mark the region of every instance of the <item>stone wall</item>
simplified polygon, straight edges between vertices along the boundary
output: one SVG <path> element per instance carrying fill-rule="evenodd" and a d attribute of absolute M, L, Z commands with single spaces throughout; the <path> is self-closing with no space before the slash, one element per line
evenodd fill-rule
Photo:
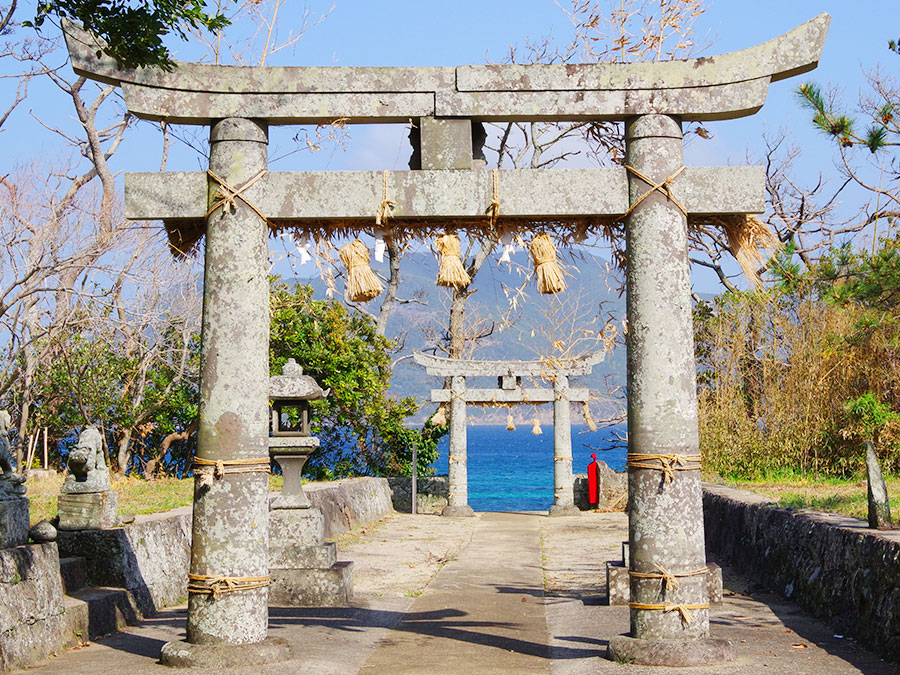
<path fill-rule="evenodd" d="M 0 672 L 29 665 L 61 650 L 63 646 L 64 624 L 63 592 L 59 570 L 59 560 L 56 544 L 49 543 L 0 549 Z"/>
<path fill-rule="evenodd" d="M 603 511 L 623 511 L 627 503 L 627 481 L 626 474 L 613 471 L 604 463 L 598 462 L 600 466 L 600 501 L 597 508 Z M 430 513 L 439 513 L 448 503 L 447 499 L 449 490 L 448 479 L 446 475 L 417 478 L 417 512 L 425 514 Z M 410 513 L 411 491 L 411 479 L 407 477 L 393 477 L 387 479 L 390 488 L 393 507 L 397 512 Z M 591 510 L 595 507 L 588 502 L 588 493 L 587 474 L 574 474 L 573 479 L 574 504 L 583 511 Z"/>
<path fill-rule="evenodd" d="M 303 488 L 313 506 L 321 510 L 325 518 L 325 538 L 329 539 L 355 528 L 381 519 L 393 512 L 390 487 L 386 478 L 363 477 L 324 483 L 307 483 Z"/>
<path fill-rule="evenodd" d="M 29 665 L 61 650 L 64 646 L 66 629 L 59 557 L 85 557 L 89 584 L 128 589 L 142 614 L 149 617 L 160 608 L 183 601 L 187 597 L 186 586 L 190 560 L 191 510 L 190 506 L 163 513 L 136 517 L 134 524 L 107 530 L 60 531 L 56 543 L 0 549 L 0 672 Z M 348 530 L 379 520 L 392 512 L 390 488 L 385 478 L 359 478 L 304 486 L 313 505 L 322 511 L 325 521 L 325 536 L 330 538 Z"/>
<path fill-rule="evenodd" d="M 728 564 L 777 593 L 795 601 L 808 612 L 830 624 L 836 633 L 852 637 L 886 659 L 900 662 L 900 531 L 880 531 L 869 529 L 864 521 L 833 514 L 802 512 L 772 506 L 769 500 L 754 494 L 721 486 L 705 485 L 703 499 L 707 551 L 711 557 Z"/>
<path fill-rule="evenodd" d="M 163 513 L 137 517 L 134 523 L 125 527 L 103 530 L 60 531 L 58 538 L 60 556 L 79 556 L 87 559 L 88 581 L 93 585 L 125 588 L 131 592 L 143 616 L 151 616 L 161 607 L 178 603 L 187 597 L 186 587 L 190 561 L 191 507 L 184 507 Z M 319 484 L 311 483 L 304 487 L 313 505 L 321 510 L 325 518 L 325 538 L 331 538 L 341 533 L 384 517 L 392 511 L 390 493 L 386 478 L 359 478 Z"/>
<path fill-rule="evenodd" d="M 449 483 L 447 475 L 417 477 L 417 513 L 424 514 L 435 513 L 439 514 L 448 503 Z M 393 507 L 397 512 L 410 513 L 411 509 L 411 477 L 392 477 L 387 479 L 390 487 Z"/>
<path fill-rule="evenodd" d="M 191 525 L 191 506 L 162 513 L 136 517 L 134 523 L 124 527 L 102 530 L 58 531 L 58 544 L 61 557 L 84 557 L 87 562 L 88 580 L 91 585 L 125 588 L 131 592 L 140 611 L 145 616 L 151 616 L 160 608 L 180 602 L 187 597 L 186 585 L 190 559 Z"/>

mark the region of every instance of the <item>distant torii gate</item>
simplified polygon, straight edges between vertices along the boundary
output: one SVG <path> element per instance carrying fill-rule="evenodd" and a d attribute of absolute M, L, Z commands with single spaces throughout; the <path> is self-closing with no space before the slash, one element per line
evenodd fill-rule
<path fill-rule="evenodd" d="M 569 377 L 589 374 L 594 366 L 603 360 L 603 353 L 599 352 L 577 359 L 562 359 L 527 361 L 494 361 L 445 358 L 414 352 L 414 362 L 424 367 L 429 375 L 451 377 L 450 388 L 431 390 L 432 402 L 450 403 L 450 425 L 448 475 L 449 488 L 448 505 L 441 514 L 447 516 L 470 516 L 475 514 L 468 503 L 466 408 L 467 404 L 486 405 L 553 403 L 554 437 L 554 503 L 549 510 L 550 516 L 579 515 L 581 511 L 574 505 L 572 459 L 570 402 L 588 402 L 590 391 L 585 388 L 569 388 Z M 498 389 L 472 389 L 467 386 L 467 377 L 497 377 Z M 522 376 L 552 381 L 553 388 L 521 388 Z"/>
<path fill-rule="evenodd" d="M 499 196 L 501 216 L 489 225 L 503 228 L 504 220 L 563 231 L 574 223 L 625 223 L 627 265 L 630 591 L 630 634 L 610 637 L 610 657 L 650 665 L 694 665 L 731 659 L 734 645 L 710 637 L 706 580 L 695 572 L 705 566 L 688 250 L 688 225 L 707 224 L 764 211 L 764 173 L 761 167 L 684 168 L 682 122 L 730 119 L 753 114 L 763 105 L 770 83 L 816 67 L 831 17 L 822 14 L 778 38 L 738 52 L 690 60 L 649 63 L 502 65 L 416 68 L 291 67 L 235 67 L 179 63 L 171 73 L 158 68 L 121 70 L 90 36 L 67 25 L 65 35 L 75 73 L 121 87 L 128 111 L 139 117 L 174 124 L 198 124 L 210 127 L 209 172 L 126 174 L 125 216 L 137 220 L 164 220 L 172 238 L 187 247 L 206 234 L 197 461 L 218 466 L 212 486 L 195 485 L 186 642 L 169 642 L 162 650 L 163 663 L 241 665 L 288 658 L 289 645 L 267 637 L 268 453 L 268 239 L 271 227 L 324 232 L 366 229 L 388 198 L 394 204 L 391 225 L 419 235 L 454 228 L 485 230 L 485 211 Z M 498 182 L 473 159 L 473 124 L 489 121 L 625 121 L 625 168 L 500 171 Z M 269 125 L 330 123 L 338 119 L 350 123 L 417 123 L 417 163 L 412 171 L 268 173 L 267 147 Z"/>

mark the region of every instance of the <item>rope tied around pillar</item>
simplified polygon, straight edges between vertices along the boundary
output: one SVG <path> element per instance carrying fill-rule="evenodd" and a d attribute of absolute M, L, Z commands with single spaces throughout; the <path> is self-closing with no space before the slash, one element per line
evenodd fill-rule
<path fill-rule="evenodd" d="M 683 165 L 673 173 L 662 181 L 657 183 L 652 180 L 644 174 L 633 167 L 626 164 L 625 169 L 652 187 L 632 203 L 622 217 L 626 218 L 648 197 L 654 192 L 658 191 L 662 194 L 683 213 L 686 218 L 688 217 L 687 209 L 675 198 L 671 191 L 671 183 L 687 168 Z"/>
<path fill-rule="evenodd" d="M 694 620 L 692 612 L 698 610 L 709 609 L 709 603 L 698 603 L 694 604 L 682 603 L 676 604 L 672 603 L 658 604 L 652 604 L 629 602 L 629 608 L 632 609 L 658 611 L 662 611 L 665 613 L 676 611 L 680 614 L 681 620 L 683 625 L 691 625 Z"/>
<path fill-rule="evenodd" d="M 213 599 L 217 599 L 221 595 L 234 592 L 266 587 L 271 583 L 270 576 L 244 577 L 221 576 L 215 575 L 211 576 L 192 574 L 188 574 L 189 582 L 186 589 L 191 593 L 212 595 Z"/>
<path fill-rule="evenodd" d="M 664 482 L 668 485 L 673 479 L 676 471 L 687 471 L 700 470 L 701 455 L 628 453 L 627 457 L 626 468 L 657 470 L 664 473 Z M 660 464 L 649 463 L 657 460 Z"/>
<path fill-rule="evenodd" d="M 493 229 L 500 212 L 499 189 L 499 170 L 495 167 L 492 171 L 492 200 L 486 210 L 486 212 L 490 218 L 491 229 Z"/>
<path fill-rule="evenodd" d="M 388 180 L 389 170 L 384 170 L 382 174 L 382 199 L 378 207 L 376 214 L 375 224 L 379 226 L 386 224 L 388 220 L 392 215 L 396 203 L 388 198 Z"/>
<path fill-rule="evenodd" d="M 200 486 L 206 488 L 211 487 L 214 481 L 222 478 L 227 474 L 254 473 L 270 473 L 270 461 L 269 457 L 225 460 L 211 460 L 194 456 L 192 469 L 195 476 L 200 476 Z"/>
<path fill-rule="evenodd" d="M 261 179 L 267 173 L 267 169 L 262 169 L 252 178 L 239 187 L 235 188 L 226 181 L 215 174 L 212 170 L 208 168 L 207 173 L 210 178 L 217 183 L 217 189 L 214 197 L 215 201 L 209 208 L 205 217 L 209 218 L 216 210 L 222 207 L 224 211 L 234 213 L 237 207 L 236 200 L 240 199 L 264 221 L 268 224 L 268 219 L 256 205 L 244 195 L 244 192 Z"/>
<path fill-rule="evenodd" d="M 686 572 L 676 573 L 670 572 L 658 563 L 654 563 L 654 567 L 660 572 L 656 573 L 646 573 L 633 571 L 629 571 L 629 576 L 633 578 L 650 579 L 662 579 L 665 590 L 677 590 L 679 586 L 676 578 L 705 575 L 709 572 L 706 568 L 698 569 Z"/>

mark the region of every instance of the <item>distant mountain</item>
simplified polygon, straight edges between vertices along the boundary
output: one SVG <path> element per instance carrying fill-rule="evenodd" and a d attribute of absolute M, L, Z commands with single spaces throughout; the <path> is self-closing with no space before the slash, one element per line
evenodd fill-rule
<path fill-rule="evenodd" d="M 492 259 L 478 274 L 473 285 L 476 291 L 469 299 L 467 313 L 470 321 L 477 320 L 491 334 L 478 342 L 471 357 L 480 359 L 531 360 L 556 354 L 552 343 L 574 344 L 571 354 L 575 356 L 605 348 L 597 336 L 608 318 L 615 323 L 620 337 L 625 309 L 625 298 L 619 295 L 620 281 L 601 257 L 582 253 L 564 260 L 569 289 L 555 296 L 544 296 L 537 293 L 533 279 L 518 293 L 530 264 L 526 252 L 520 251 L 513 258 L 513 269 Z M 438 262 L 430 252 L 410 252 L 401 261 L 401 283 L 399 297 L 417 301 L 396 306 L 388 323 L 388 337 L 403 346 L 394 359 L 400 359 L 415 350 L 428 350 L 447 327 L 450 303 L 450 290 L 435 285 Z M 408 357 L 397 362 L 392 375 L 391 393 L 397 396 L 412 396 L 423 403 L 430 399 L 430 389 L 442 387 L 441 379 L 429 376 Z M 625 350 L 619 339 L 619 344 L 592 373 L 574 384 L 590 387 L 597 396 L 625 386 Z M 536 412 L 543 423 L 552 418 L 552 405 L 534 406 L 520 405 L 512 410 L 517 423 L 531 420 Z M 486 408 L 483 416 L 473 409 L 473 423 L 505 423 L 507 409 Z M 622 406 L 610 400 L 592 403 L 594 417 L 614 415 Z M 286 281 L 311 284 L 316 298 L 325 298 L 325 284 L 317 277 L 297 278 Z M 373 269 L 383 277 L 387 276 L 387 264 L 373 263 Z M 470 386 L 494 387 L 497 382 L 471 381 Z M 432 412 L 434 407 L 430 404 L 423 406 L 419 422 Z M 377 312 L 380 300 L 376 298 L 369 306 L 371 311 Z M 343 295 L 342 280 L 338 280 L 337 298 Z"/>

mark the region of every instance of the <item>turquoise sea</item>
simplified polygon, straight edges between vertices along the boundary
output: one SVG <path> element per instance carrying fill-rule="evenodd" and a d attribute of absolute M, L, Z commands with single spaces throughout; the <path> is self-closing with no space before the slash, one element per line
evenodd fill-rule
<path fill-rule="evenodd" d="M 553 504 L 553 425 L 543 425 L 541 435 L 532 434 L 532 424 L 519 424 L 515 430 L 509 432 L 505 426 L 467 426 L 468 478 L 468 500 L 474 511 L 500 511 L 547 510 Z M 572 426 L 573 473 L 585 473 L 593 451 L 615 471 L 624 471 L 626 450 L 622 444 L 613 442 L 616 433 L 624 436 L 625 426 L 611 427 L 592 432 L 585 426 Z M 439 446 L 440 456 L 433 465 L 437 474 L 446 474 L 448 469 L 448 439 L 444 438 Z"/>

